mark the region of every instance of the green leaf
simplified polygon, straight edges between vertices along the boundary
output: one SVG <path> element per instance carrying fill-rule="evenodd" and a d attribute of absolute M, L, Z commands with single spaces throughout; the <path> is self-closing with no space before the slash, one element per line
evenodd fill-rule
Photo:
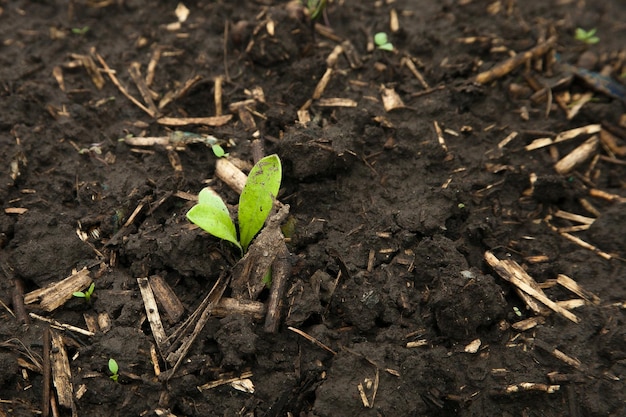
<path fill-rule="evenodd" d="M 228 241 L 234 244 L 241 249 L 242 248 L 237 239 L 236 229 L 225 204 L 220 197 L 209 189 L 206 188 L 201 190 L 198 197 L 199 202 L 188 211 L 186 217 L 193 223 L 197 225 L 205 231 L 214 236 Z"/>
<path fill-rule="evenodd" d="M 384 32 L 379 32 L 374 35 L 374 40 L 375 44 L 379 47 L 388 43 L 388 37 L 386 33 Z"/>
<path fill-rule="evenodd" d="M 108 362 L 108 367 L 110 372 L 114 374 L 114 375 L 118 373 L 119 369 L 117 362 L 112 358 L 110 358 Z"/>
<path fill-rule="evenodd" d="M 85 298 L 86 296 L 86 294 L 80 291 L 76 292 L 72 292 L 74 293 L 72 294 L 74 297 Z"/>
<path fill-rule="evenodd" d="M 272 208 L 280 187 L 282 176 L 282 169 L 280 160 L 278 156 L 274 154 L 265 157 L 258 161 L 251 171 L 240 196 L 238 214 L 240 233 L 240 241 L 245 253 L 249 244 L 262 227 Z"/>
<path fill-rule="evenodd" d="M 226 156 L 228 156 L 222 147 L 221 145 L 215 144 L 216 145 L 212 145 L 212 150 L 215 156 L 219 158 Z"/>
<path fill-rule="evenodd" d="M 85 295 L 91 296 L 93 293 L 95 289 L 95 282 L 92 282 L 92 283 L 88 289 L 85 293 Z"/>
<path fill-rule="evenodd" d="M 386 43 L 381 45 L 380 46 L 379 44 L 378 49 L 383 50 L 389 51 L 393 51 L 393 45 L 390 43 Z"/>

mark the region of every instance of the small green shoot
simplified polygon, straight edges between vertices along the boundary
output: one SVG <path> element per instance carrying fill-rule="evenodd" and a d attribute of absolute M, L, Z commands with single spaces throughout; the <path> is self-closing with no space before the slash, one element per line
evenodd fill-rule
<path fill-rule="evenodd" d="M 72 28 L 71 31 L 74 34 L 81 36 L 85 35 L 90 29 L 90 27 L 89 26 L 85 26 L 81 28 Z"/>
<path fill-rule="evenodd" d="M 323 12 L 327 5 L 327 0 L 306 0 L 306 7 L 309 13 L 310 19 L 313 21 L 317 19 Z"/>
<path fill-rule="evenodd" d="M 214 154 L 217 158 L 220 158 L 228 156 L 228 153 L 226 153 L 222 146 L 218 144 L 215 144 L 211 147 Z"/>
<path fill-rule="evenodd" d="M 590 45 L 598 43 L 600 41 L 600 37 L 595 36 L 598 29 L 594 28 L 588 31 L 580 27 L 575 30 L 575 39 Z"/>
<path fill-rule="evenodd" d="M 374 42 L 377 48 L 383 50 L 389 51 L 393 51 L 394 47 L 393 47 L 392 43 L 389 42 L 387 34 L 384 32 L 379 32 L 374 35 Z"/>
<path fill-rule="evenodd" d="M 119 375 L 118 370 L 119 372 L 119 367 L 116 361 L 112 358 L 110 358 L 108 362 L 108 366 L 109 370 L 112 374 L 112 375 L 108 377 L 113 381 L 118 382 Z"/>
<path fill-rule="evenodd" d="M 279 157 L 275 154 L 262 158 L 251 170 L 239 200 L 238 218 L 239 228 L 239 237 L 234 223 L 224 202 L 217 194 L 206 188 L 200 191 L 197 204 L 188 211 L 187 218 L 192 222 L 210 234 L 221 239 L 229 241 L 239 248 L 242 254 L 247 251 L 248 246 L 256 234 L 260 231 L 272 208 L 279 189 L 282 178 L 282 169 Z"/>
<path fill-rule="evenodd" d="M 72 296 L 80 298 L 84 298 L 87 303 L 89 303 L 92 295 L 95 289 L 95 284 L 93 281 L 86 291 L 78 291 L 73 293 Z"/>

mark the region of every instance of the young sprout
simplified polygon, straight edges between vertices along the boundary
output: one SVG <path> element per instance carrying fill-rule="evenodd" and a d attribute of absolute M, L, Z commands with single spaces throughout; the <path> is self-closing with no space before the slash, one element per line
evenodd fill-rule
<path fill-rule="evenodd" d="M 242 191 L 239 201 L 238 217 L 239 229 L 239 237 L 234 223 L 230 217 L 229 211 L 221 197 L 214 192 L 206 188 L 201 190 L 198 196 L 198 203 L 187 212 L 187 219 L 215 237 L 229 241 L 239 248 L 242 254 L 247 251 L 248 246 L 254 237 L 261 229 L 271 211 L 276 197 L 279 190 L 282 177 L 282 169 L 279 157 L 274 154 L 263 158 L 252 168 Z"/>
<path fill-rule="evenodd" d="M 595 44 L 599 42 L 601 38 L 595 36 L 598 29 L 594 28 L 588 31 L 580 27 L 575 30 L 575 39 L 579 41 L 583 42 L 587 44 Z"/>
<path fill-rule="evenodd" d="M 327 4 L 327 0 L 306 0 L 306 7 L 309 13 L 311 20 L 316 20 L 323 12 Z"/>
<path fill-rule="evenodd" d="M 213 146 L 212 144 L 212 150 L 215 156 L 219 158 L 225 157 L 228 156 L 228 153 L 226 153 L 222 146 L 218 144 L 214 144 Z"/>
<path fill-rule="evenodd" d="M 117 382 L 119 377 L 118 373 L 119 369 L 117 362 L 112 358 L 110 358 L 108 362 L 108 366 L 109 370 L 112 374 L 109 378 L 114 381 Z"/>
<path fill-rule="evenodd" d="M 90 301 L 91 296 L 93 293 L 95 289 L 95 284 L 93 281 L 86 291 L 78 291 L 73 293 L 72 296 L 80 298 L 84 298 L 87 303 L 91 302 Z"/>
<path fill-rule="evenodd" d="M 71 32 L 74 34 L 82 36 L 86 34 L 90 29 L 90 27 L 89 26 L 85 26 L 81 28 L 76 27 L 71 29 Z"/>
<path fill-rule="evenodd" d="M 387 34 L 384 32 L 379 32 L 374 35 L 374 42 L 377 48 L 383 50 L 389 51 L 393 51 L 394 47 L 393 47 L 392 43 L 389 42 Z"/>

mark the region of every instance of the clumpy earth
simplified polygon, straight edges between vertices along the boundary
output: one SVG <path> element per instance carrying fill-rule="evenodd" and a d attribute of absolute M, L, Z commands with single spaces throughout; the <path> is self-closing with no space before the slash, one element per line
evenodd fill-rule
<path fill-rule="evenodd" d="M 331 1 L 315 27 L 300 4 L 267 0 L 232 2 L 184 2 L 189 15 L 175 1 L 0 1 L 0 235 L 0 416 L 52 415 L 45 393 L 51 394 L 57 415 L 100 416 L 626 416 L 626 209 L 626 127 L 624 99 L 626 5 L 620 1 Z M 286 242 L 291 266 L 282 300 L 282 317 L 277 333 L 265 332 L 262 315 L 211 313 L 174 375 L 171 360 L 159 354 L 136 278 L 159 276 L 184 308 L 172 317 L 158 304 L 167 337 L 197 308 L 220 277 L 227 280 L 238 258 L 237 249 L 191 226 L 185 217 L 194 197 L 207 183 L 234 208 L 238 195 L 215 176 L 216 157 L 205 143 L 134 145 L 126 138 L 169 137 L 176 131 L 215 137 L 246 171 L 253 161 L 252 139 L 259 139 L 266 154 L 277 153 L 284 164 L 279 201 L 290 205 Z M 22 295 L 56 283 L 85 267 L 96 287 L 90 302 L 65 294 L 65 302 L 48 311 L 30 301 L 22 311 Z M 487 251 L 530 275 L 548 298 L 576 315 L 577 323 L 539 303 L 536 309 L 484 259 Z M 47 385 L 44 354 L 56 358 L 60 350 L 67 351 L 71 404 L 59 404 L 57 384 Z M 548 42 L 548 47 L 511 71 L 480 84 L 476 77 L 513 56 Z M 564 142 L 528 150 L 536 140 L 588 125 L 597 127 Z M 595 134 L 595 146 L 570 169 L 560 170 L 555 164 Z M 90 335 L 47 323 L 29 313 L 86 330 L 89 316 L 107 319 Z M 597 29 L 597 44 L 575 39 L 576 28 Z M 376 49 L 372 35 L 386 32 L 394 51 Z M 576 294 L 556 282 L 564 274 L 582 287 Z M 213 118 L 176 126 L 162 118 Z M 119 381 L 110 380 L 109 357 L 119 364 Z M 48 349 L 47 332 L 60 337 L 61 345 Z M 334 62 L 326 62 L 337 44 L 344 47 Z M 586 96 L 589 100 L 573 115 L 573 110 Z M 266 290 L 258 301 L 267 304 Z"/>

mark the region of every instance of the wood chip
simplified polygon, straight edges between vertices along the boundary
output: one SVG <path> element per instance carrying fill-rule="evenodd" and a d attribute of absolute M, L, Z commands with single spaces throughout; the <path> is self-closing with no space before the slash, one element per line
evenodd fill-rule
<path fill-rule="evenodd" d="M 161 320 L 156 300 L 148 279 L 149 278 L 137 278 L 137 280 L 149 323 L 158 348 L 160 352 L 165 352 L 169 346 L 167 339 Z"/>
<path fill-rule="evenodd" d="M 93 282 L 88 269 L 84 268 L 83 269 L 58 282 L 53 283 L 43 288 L 32 291 L 24 296 L 24 303 L 28 305 L 33 305 L 40 308 L 44 311 L 51 312 L 62 305 L 73 297 L 73 293 L 87 288 Z"/>
<path fill-rule="evenodd" d="M 501 277 L 525 293 L 534 298 L 552 310 L 575 323 L 579 322 L 578 317 L 569 311 L 561 307 L 547 297 L 538 286 L 533 278 L 529 276 L 522 267 L 514 261 L 510 260 L 499 260 L 491 252 L 487 251 L 484 255 L 486 261 Z"/>
<path fill-rule="evenodd" d="M 7 214 L 16 214 L 20 215 L 25 213 L 29 210 L 27 208 L 17 207 L 8 207 L 10 208 L 5 208 L 4 211 Z"/>
<path fill-rule="evenodd" d="M 383 86 L 381 89 L 381 96 L 383 104 L 384 110 L 387 112 L 400 108 L 404 108 L 405 106 L 402 100 L 396 91 L 392 88 L 388 88 Z"/>
<path fill-rule="evenodd" d="M 211 117 L 185 117 L 181 118 L 169 117 L 163 117 L 158 119 L 157 123 L 168 126 L 184 126 L 196 124 L 209 126 L 216 127 L 222 126 L 229 122 L 234 115 L 230 114 L 228 115 L 217 116 Z"/>
<path fill-rule="evenodd" d="M 561 142 L 573 139 L 579 136 L 587 134 L 594 134 L 600 132 L 603 127 L 599 124 L 592 124 L 559 133 L 554 139 L 548 138 L 542 138 L 536 139 L 530 144 L 524 148 L 529 151 L 552 145 Z"/>
<path fill-rule="evenodd" d="M 485 84 L 502 77 L 508 74 L 529 60 L 537 58 L 545 54 L 551 50 L 556 43 L 557 37 L 553 36 L 546 41 L 525 52 L 520 53 L 509 59 L 497 65 L 491 69 L 477 75 L 476 82 L 480 84 Z"/>
<path fill-rule="evenodd" d="M 567 155 L 560 160 L 555 165 L 555 170 L 560 174 L 566 174 L 585 161 L 596 151 L 599 143 L 599 135 L 594 135 Z"/>
<path fill-rule="evenodd" d="M 333 69 L 330 67 L 328 67 L 316 86 L 311 98 L 314 100 L 316 100 L 320 98 L 328 84 L 333 73 Z"/>
<path fill-rule="evenodd" d="M 162 276 L 158 275 L 154 275 L 149 277 L 150 286 L 158 303 L 162 306 L 166 313 L 172 323 L 177 323 L 183 315 L 185 311 L 184 307 L 182 303 Z"/>
<path fill-rule="evenodd" d="M 445 140 L 443 136 L 442 130 L 439 125 L 437 121 L 433 121 L 433 124 L 436 132 L 437 138 L 438 141 L 442 148 L 445 152 L 448 152 L 448 149 Z"/>
<path fill-rule="evenodd" d="M 346 98 L 322 98 L 317 101 L 316 104 L 321 107 L 357 107 L 358 103 L 354 100 Z"/>
<path fill-rule="evenodd" d="M 207 383 L 197 387 L 200 392 L 212 389 L 219 386 L 230 384 L 236 381 L 249 378 L 253 376 L 253 373 L 248 371 L 249 372 L 244 372 L 238 376 L 221 378 L 217 380 Z"/>
<path fill-rule="evenodd" d="M 72 377 L 67 352 L 64 345 L 62 336 L 58 333 L 53 331 L 51 333 L 51 341 L 52 349 L 50 350 L 51 354 L 52 378 L 55 389 L 56 389 L 58 401 L 61 406 L 70 409 L 74 409 L 73 396 Z"/>

